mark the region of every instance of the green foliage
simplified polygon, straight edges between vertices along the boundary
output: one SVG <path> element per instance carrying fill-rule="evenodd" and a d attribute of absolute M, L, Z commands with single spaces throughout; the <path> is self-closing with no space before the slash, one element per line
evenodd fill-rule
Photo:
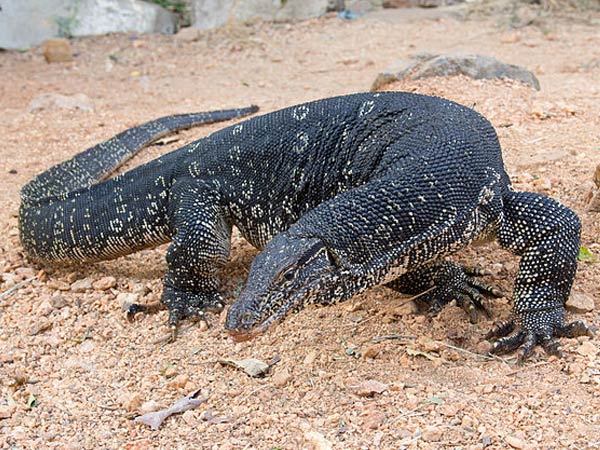
<path fill-rule="evenodd" d="M 76 19 L 79 8 L 80 0 L 74 2 L 73 6 L 69 8 L 67 16 L 54 16 L 53 19 L 58 28 L 58 36 L 60 37 L 69 38 L 73 36 L 74 29 L 80 22 Z"/>
<path fill-rule="evenodd" d="M 186 13 L 188 6 L 185 1 L 179 0 L 147 0 L 150 2 L 156 4 L 177 14 L 181 14 L 182 15 Z"/>
<path fill-rule="evenodd" d="M 578 261 L 587 262 L 596 262 L 596 258 L 594 254 L 588 249 L 585 247 L 581 246 L 579 250 L 578 258 Z"/>

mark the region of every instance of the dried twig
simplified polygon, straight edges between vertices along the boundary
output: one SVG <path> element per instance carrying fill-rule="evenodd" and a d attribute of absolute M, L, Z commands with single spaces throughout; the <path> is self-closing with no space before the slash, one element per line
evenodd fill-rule
<path fill-rule="evenodd" d="M 459 347 L 439 341 L 433 341 L 437 344 L 457 351 L 470 355 L 474 357 L 483 359 L 487 360 L 491 360 L 494 359 L 492 356 L 476 353 L 470 351 L 463 348 Z"/>
<path fill-rule="evenodd" d="M 149 342 L 152 345 L 160 344 L 171 341 L 173 337 L 173 333 L 169 333 L 153 340 Z M 198 323 L 199 322 L 192 322 L 191 324 L 178 330 L 178 334 L 184 333 L 188 331 Z"/>
<path fill-rule="evenodd" d="M 389 334 L 391 335 L 374 336 L 376 337 L 371 338 L 371 342 L 375 343 L 379 343 L 386 340 L 404 339 L 408 340 L 412 340 L 417 339 L 417 336 L 411 335 Z"/>
<path fill-rule="evenodd" d="M 37 278 L 37 274 L 36 276 L 31 277 L 24 280 L 16 284 L 0 294 L 0 300 L 1 300 L 10 295 L 11 293 L 25 285 L 34 280 Z"/>
<path fill-rule="evenodd" d="M 550 363 L 550 361 L 543 361 L 530 365 L 524 366 L 507 373 L 506 376 L 512 376 L 516 374 L 525 370 L 530 369 L 541 366 L 546 365 Z"/>

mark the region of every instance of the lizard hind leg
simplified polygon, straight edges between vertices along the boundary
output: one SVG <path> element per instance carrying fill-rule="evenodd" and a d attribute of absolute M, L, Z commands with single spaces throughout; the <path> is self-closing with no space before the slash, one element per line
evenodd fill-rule
<path fill-rule="evenodd" d="M 521 257 L 518 274 L 514 289 L 514 318 L 488 333 L 489 338 L 498 338 L 492 349 L 492 353 L 505 353 L 521 348 L 518 358 L 519 363 L 529 357 L 538 343 L 550 354 L 560 355 L 560 348 L 553 338 L 558 337 L 572 337 L 591 334 L 591 330 L 581 321 L 567 323 L 565 317 L 565 305 L 575 277 L 579 247 L 581 226 L 578 218 L 574 212 L 552 199 L 543 195 L 533 193 L 509 191 L 503 195 L 504 209 L 503 221 L 498 232 L 498 240 L 501 245 Z"/>
<path fill-rule="evenodd" d="M 166 256 L 167 268 L 161 301 L 169 310 L 169 324 L 173 330 L 177 329 L 178 324 L 183 318 L 204 319 L 205 312 L 220 312 L 225 305 L 219 291 L 218 272 L 227 262 L 230 247 L 231 233 L 231 226 L 227 221 L 217 193 L 196 183 L 180 183 L 171 192 L 173 205 L 171 212 L 174 236 Z"/>

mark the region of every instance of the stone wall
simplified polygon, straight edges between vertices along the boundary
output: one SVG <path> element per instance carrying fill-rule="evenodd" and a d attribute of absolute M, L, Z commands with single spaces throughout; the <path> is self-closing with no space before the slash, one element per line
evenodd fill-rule
<path fill-rule="evenodd" d="M 151 32 L 172 33 L 176 32 L 176 20 L 172 14 L 157 5 L 139 0 L 10 0 L 0 2 L 0 48 L 11 49 L 22 49 L 37 45 L 46 39 L 56 36 L 77 36 L 132 31 L 143 33 Z"/>

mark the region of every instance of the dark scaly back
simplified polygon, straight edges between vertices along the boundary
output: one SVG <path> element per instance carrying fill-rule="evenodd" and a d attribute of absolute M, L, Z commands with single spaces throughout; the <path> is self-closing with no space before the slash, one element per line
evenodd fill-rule
<path fill-rule="evenodd" d="M 66 161 L 59 163 L 37 176 L 21 189 L 21 200 L 23 205 L 34 204 L 44 199 L 60 196 L 79 189 L 85 188 L 106 177 L 127 160 L 152 142 L 170 133 L 199 125 L 223 121 L 252 114 L 259 109 L 255 105 L 245 108 L 174 115 L 164 117 L 154 120 L 124 131 L 109 139 L 78 154 Z"/>

